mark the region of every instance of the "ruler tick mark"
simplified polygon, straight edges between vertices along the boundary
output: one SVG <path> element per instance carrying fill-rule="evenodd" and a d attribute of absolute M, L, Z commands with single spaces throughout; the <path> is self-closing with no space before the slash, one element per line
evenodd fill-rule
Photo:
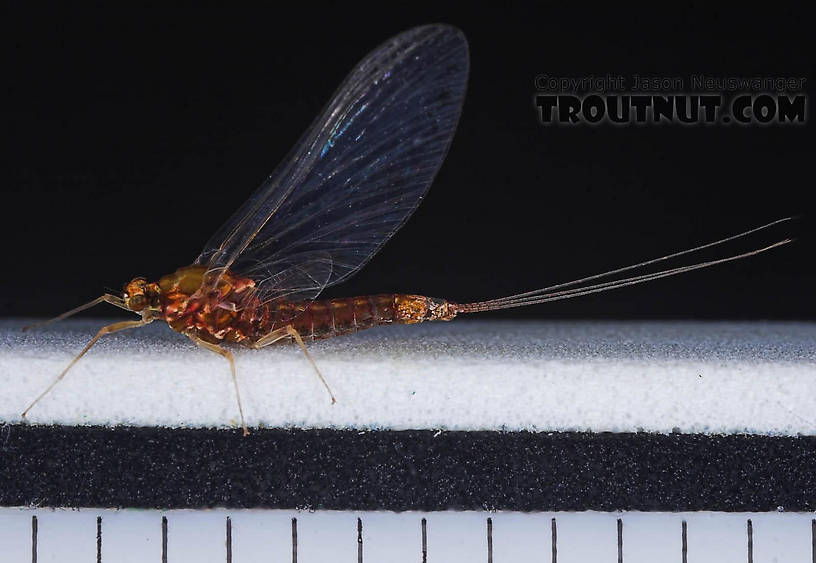
<path fill-rule="evenodd" d="M 102 517 L 97 515 L 96 524 L 96 542 L 97 552 L 96 559 L 97 563 L 102 563 Z"/>
<path fill-rule="evenodd" d="M 681 545 L 681 559 L 682 563 L 687 563 L 687 553 L 688 549 L 687 536 L 687 523 L 684 519 L 682 522 Z"/>
<path fill-rule="evenodd" d="M 617 521 L 617 539 L 618 563 L 623 563 L 623 526 L 622 519 L 618 518 Z"/>
<path fill-rule="evenodd" d="M 493 527 L 492 518 L 488 517 L 487 520 L 487 563 L 493 563 Z"/>
<path fill-rule="evenodd" d="M 748 518 L 747 523 L 748 557 L 748 563 L 753 563 L 753 529 L 752 520 Z"/>
<path fill-rule="evenodd" d="M 297 519 L 293 517 L 291 521 L 292 535 L 292 563 L 297 563 Z"/>
<path fill-rule="evenodd" d="M 551 559 L 552 563 L 557 563 L 557 528 L 556 519 L 554 516 L 551 520 L 551 555 L 552 555 Z"/>
<path fill-rule="evenodd" d="M 162 534 L 161 547 L 161 559 L 162 563 L 167 563 L 168 531 L 168 524 L 166 516 L 162 516 L 161 527 Z"/>
<path fill-rule="evenodd" d="M 37 563 L 37 549 L 38 527 L 38 523 L 37 516 L 33 514 L 31 525 L 32 551 L 32 563 Z"/>
<path fill-rule="evenodd" d="M 361 518 L 358 517 L 357 522 L 357 540 L 358 548 L 357 557 L 358 563 L 363 563 L 363 546 L 362 527 L 362 523 Z"/>
<path fill-rule="evenodd" d="M 811 524 L 811 531 L 812 539 L 811 543 L 812 555 L 812 563 L 816 563 L 816 519 L 812 519 Z"/>
<path fill-rule="evenodd" d="M 421 541 L 422 559 L 422 563 L 427 563 L 427 523 L 426 518 L 422 518 L 421 523 Z"/>
<path fill-rule="evenodd" d="M 231 519 L 228 515 L 226 518 L 226 536 L 225 540 L 226 544 L 226 563 L 232 563 L 232 528 Z"/>

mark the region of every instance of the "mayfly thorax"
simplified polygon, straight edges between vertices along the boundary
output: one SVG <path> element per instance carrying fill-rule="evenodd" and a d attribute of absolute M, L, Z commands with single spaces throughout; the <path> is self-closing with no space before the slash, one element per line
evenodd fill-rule
<path fill-rule="evenodd" d="M 200 346 L 223 356 L 229 361 L 244 433 L 248 433 L 244 418 L 233 356 L 224 344 L 235 344 L 258 349 L 282 340 L 295 341 L 306 356 L 334 402 L 330 388 L 307 351 L 304 341 L 332 337 L 383 324 L 449 320 L 460 314 L 525 306 L 615 289 L 750 256 L 790 242 L 788 238 L 765 247 L 727 257 L 599 283 L 595 281 L 651 265 L 739 238 L 789 219 L 783 219 L 722 240 L 624 268 L 513 296 L 466 304 L 417 295 L 385 294 L 316 301 L 318 294 L 355 274 L 408 219 L 421 201 L 443 161 L 453 137 L 465 95 L 469 64 L 466 38 L 458 29 L 444 25 L 428 25 L 409 30 L 386 41 L 355 67 L 288 156 L 208 242 L 194 263 L 153 282 L 137 277 L 126 285 L 122 296 L 108 294 L 46 322 L 51 323 L 103 302 L 141 315 L 138 320 L 122 321 L 103 327 L 65 369 L 25 410 L 23 417 L 103 335 L 162 320 Z"/>

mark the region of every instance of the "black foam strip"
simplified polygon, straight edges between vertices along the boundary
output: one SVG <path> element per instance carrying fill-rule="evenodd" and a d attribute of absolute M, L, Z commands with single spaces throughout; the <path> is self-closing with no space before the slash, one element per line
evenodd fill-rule
<path fill-rule="evenodd" d="M 380 510 L 494 509 L 530 511 L 576 510 L 747 511 L 811 511 L 816 509 L 816 437 L 722 436 L 675 434 L 383 431 L 257 429 L 245 439 L 239 430 L 27 426 L 9 425 L 0 430 L 0 505 L 23 506 L 196 508 L 200 506 Z"/>

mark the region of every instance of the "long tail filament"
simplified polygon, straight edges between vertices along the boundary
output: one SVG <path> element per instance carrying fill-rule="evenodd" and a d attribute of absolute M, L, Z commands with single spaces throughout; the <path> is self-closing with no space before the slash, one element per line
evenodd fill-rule
<path fill-rule="evenodd" d="M 793 217 L 787 217 L 727 238 L 636 264 L 564 283 L 505 297 L 483 301 L 456 305 L 456 313 L 472 313 L 519 307 L 572 298 L 599 292 L 607 291 L 650 281 L 749 257 L 792 242 L 794 239 L 785 239 L 761 248 L 727 257 L 625 278 L 591 285 L 580 285 L 587 282 L 615 275 L 624 272 L 648 266 L 729 242 L 793 219 Z"/>

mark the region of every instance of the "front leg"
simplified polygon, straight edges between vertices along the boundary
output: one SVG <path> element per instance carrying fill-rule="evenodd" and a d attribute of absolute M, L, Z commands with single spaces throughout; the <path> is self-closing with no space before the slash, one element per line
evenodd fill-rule
<path fill-rule="evenodd" d="M 103 294 L 103 295 L 92 301 L 64 313 L 54 318 L 44 321 L 25 326 L 22 330 L 24 332 L 32 328 L 39 328 L 62 320 L 75 314 L 104 302 L 109 303 L 127 311 L 132 312 L 124 303 L 123 298 L 110 294 Z"/>
<path fill-rule="evenodd" d="M 101 328 L 93 338 L 62 372 L 24 411 L 21 416 L 25 418 L 27 414 L 35 404 L 47 394 L 67 373 L 88 350 L 104 335 L 132 328 L 143 326 L 153 321 L 153 318 L 145 314 L 141 320 L 118 322 Z"/>
<path fill-rule="evenodd" d="M 201 347 L 221 355 L 229 361 L 233 381 L 235 389 L 244 436 L 249 434 L 245 421 L 237 378 L 234 357 L 230 351 L 216 344 L 209 343 L 195 335 L 191 334 L 186 334 L 192 341 Z"/>

